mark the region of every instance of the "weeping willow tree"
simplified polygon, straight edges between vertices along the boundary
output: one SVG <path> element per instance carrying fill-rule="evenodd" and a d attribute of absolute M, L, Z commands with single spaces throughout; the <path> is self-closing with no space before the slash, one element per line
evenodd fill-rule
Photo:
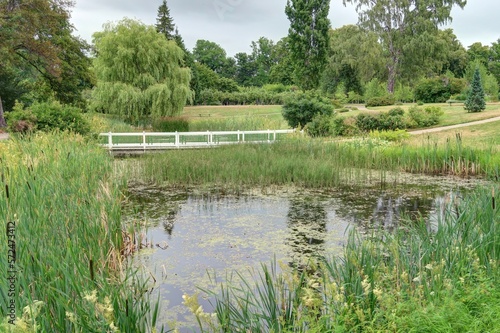
<path fill-rule="evenodd" d="M 92 106 L 95 111 L 118 115 L 130 121 L 141 119 L 179 115 L 186 102 L 193 97 L 189 85 L 191 77 L 190 69 L 181 67 L 184 54 L 174 41 L 169 41 L 152 26 L 147 26 L 137 21 L 129 19 L 125 19 L 115 24 L 110 23 L 104 26 L 104 31 L 95 33 L 93 39 L 97 56 L 94 61 L 94 70 L 98 80 L 93 92 Z"/>

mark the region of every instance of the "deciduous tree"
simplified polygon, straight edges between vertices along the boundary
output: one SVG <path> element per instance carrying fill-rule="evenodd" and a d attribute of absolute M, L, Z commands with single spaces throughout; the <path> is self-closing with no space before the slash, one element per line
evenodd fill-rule
<path fill-rule="evenodd" d="M 22 76 L 29 76 L 31 81 L 37 81 L 41 85 L 48 85 L 58 99 L 67 103 L 78 103 L 81 99 L 80 90 L 92 84 L 88 60 L 84 53 L 89 47 L 79 39 L 72 36 L 73 29 L 69 22 L 69 10 L 72 2 L 65 0 L 0 0 L 0 72 L 4 73 L 9 72 L 22 73 Z M 0 96 L 5 92 L 0 91 Z"/>
<path fill-rule="evenodd" d="M 98 111 L 120 115 L 131 121 L 149 117 L 154 118 L 178 115 L 182 110 L 187 100 L 191 98 L 191 92 L 189 88 L 190 76 L 190 69 L 181 67 L 184 52 L 173 41 L 169 41 L 156 31 L 153 26 L 146 26 L 140 22 L 128 19 L 124 19 L 117 24 L 107 24 L 102 32 L 97 32 L 93 36 L 97 56 L 94 62 L 94 66 L 98 81 L 93 92 L 93 108 Z"/>
<path fill-rule="evenodd" d="M 295 81 L 302 89 L 314 89 L 318 87 L 321 74 L 326 64 L 328 55 L 330 22 L 327 16 L 329 11 L 330 4 L 330 0 L 287 0 L 285 12 L 290 22 L 288 38 L 293 64 Z"/>
<path fill-rule="evenodd" d="M 395 87 L 395 83 L 405 66 L 416 66 L 425 64 L 426 59 L 430 59 L 434 45 L 433 40 L 437 34 L 437 28 L 451 20 L 451 9 L 455 4 L 462 8 L 466 5 L 466 0 L 443 0 L 439 1 L 431 0 L 344 0 L 344 5 L 348 3 L 354 4 L 359 15 L 359 25 L 378 34 L 387 55 L 387 63 L 388 77 L 387 90 L 392 93 Z"/>

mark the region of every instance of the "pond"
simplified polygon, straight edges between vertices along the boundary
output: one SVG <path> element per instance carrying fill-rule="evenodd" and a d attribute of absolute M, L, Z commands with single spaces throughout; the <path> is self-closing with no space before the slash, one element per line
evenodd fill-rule
<path fill-rule="evenodd" d="M 259 268 L 261 263 L 270 264 L 273 259 L 290 266 L 295 266 L 305 262 L 313 255 L 340 255 L 350 228 L 356 228 L 363 233 L 382 228 L 389 231 L 403 227 L 408 228 L 413 223 L 426 223 L 428 228 L 433 228 L 444 212 L 446 203 L 459 198 L 474 186 L 476 182 L 438 177 L 406 176 L 403 182 L 340 187 L 327 190 L 309 190 L 298 188 L 246 189 L 237 194 L 225 192 L 221 190 L 202 191 L 194 189 L 183 190 L 136 184 L 130 185 L 124 212 L 126 223 L 143 223 L 146 227 L 141 240 L 147 247 L 134 256 L 134 261 L 144 268 L 145 274 L 151 278 L 154 294 L 160 293 L 161 307 L 160 322 L 171 326 L 176 325 L 181 332 L 190 332 L 196 329 L 194 319 L 182 303 L 182 294 L 191 295 L 199 291 L 197 287 L 215 288 L 208 274 L 223 277 L 236 269 L 243 274 Z M 205 312 L 211 312 L 209 301 L 201 299 Z"/>

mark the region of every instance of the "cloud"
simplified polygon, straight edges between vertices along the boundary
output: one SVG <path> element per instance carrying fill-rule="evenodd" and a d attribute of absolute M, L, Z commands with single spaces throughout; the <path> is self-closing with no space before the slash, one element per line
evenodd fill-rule
<path fill-rule="evenodd" d="M 230 57 L 239 52 L 250 52 L 250 43 L 263 36 L 276 41 L 287 35 L 289 23 L 284 11 L 286 4 L 286 0 L 167 0 L 171 15 L 188 48 L 192 49 L 197 39 L 206 39 L 220 44 Z M 115 22 L 127 17 L 139 20 L 146 24 L 155 24 L 158 8 L 163 0 L 76 0 L 76 5 L 73 11 L 72 22 L 77 30 L 76 34 L 90 42 L 92 33 L 102 30 L 102 25 L 109 21 Z M 500 37 L 496 15 L 500 12 L 500 1 L 496 0 L 469 1 L 464 10 L 456 8 L 452 11 L 453 22 L 445 27 L 451 27 L 465 48 L 476 41 L 488 45 Z M 331 0 L 329 17 L 335 29 L 347 24 L 355 24 L 358 18 L 353 5 L 344 6 L 342 0 Z"/>

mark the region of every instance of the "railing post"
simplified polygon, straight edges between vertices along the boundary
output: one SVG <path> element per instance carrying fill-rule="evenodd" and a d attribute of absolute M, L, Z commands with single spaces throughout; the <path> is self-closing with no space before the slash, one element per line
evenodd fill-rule
<path fill-rule="evenodd" d="M 210 145 L 211 145 L 212 141 L 211 135 L 210 131 L 207 130 L 207 144 Z"/>
<path fill-rule="evenodd" d="M 242 135 L 242 142 L 245 142 L 245 133 L 243 130 Z"/>
<path fill-rule="evenodd" d="M 268 143 L 270 143 L 270 131 L 268 128 L 267 132 L 269 133 L 267 133 Z"/>
<path fill-rule="evenodd" d="M 237 141 L 239 144 L 240 140 L 240 132 L 238 129 L 237 134 Z"/>
<path fill-rule="evenodd" d="M 110 131 L 108 134 L 108 145 L 110 150 L 112 150 L 112 144 L 113 146 L 112 141 L 112 134 Z"/>
<path fill-rule="evenodd" d="M 144 130 L 143 133 L 142 137 L 143 141 L 142 143 L 144 151 L 146 151 L 146 135 Z"/>
<path fill-rule="evenodd" d="M 274 130 L 273 137 L 273 141 L 276 141 L 276 130 Z"/>
<path fill-rule="evenodd" d="M 176 130 L 175 135 L 174 144 L 178 149 L 179 145 L 179 134 Z"/>

